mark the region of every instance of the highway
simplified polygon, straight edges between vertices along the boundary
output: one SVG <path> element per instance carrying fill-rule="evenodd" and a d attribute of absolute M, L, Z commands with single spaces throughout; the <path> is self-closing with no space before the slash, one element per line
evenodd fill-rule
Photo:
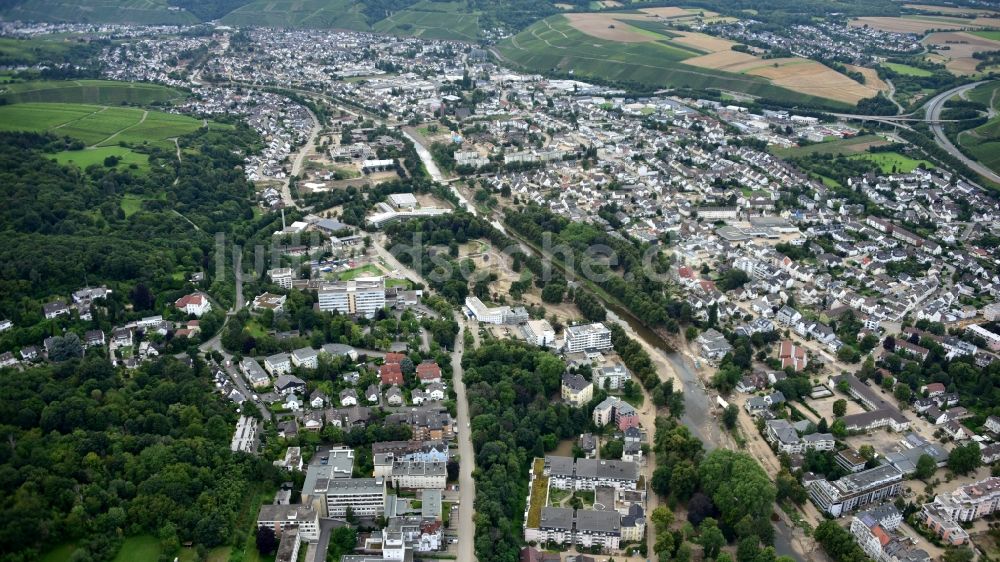
<path fill-rule="evenodd" d="M 932 122 L 930 128 L 934 135 L 936 143 L 953 156 L 961 161 L 972 170 L 996 183 L 1000 183 L 1000 176 L 984 165 L 965 156 L 951 141 L 944 132 L 943 128 L 940 123 L 933 123 L 938 121 L 946 101 L 956 95 L 972 89 L 985 82 L 979 81 L 954 88 L 938 95 L 933 98 L 924 106 L 925 116 L 927 120 Z"/>

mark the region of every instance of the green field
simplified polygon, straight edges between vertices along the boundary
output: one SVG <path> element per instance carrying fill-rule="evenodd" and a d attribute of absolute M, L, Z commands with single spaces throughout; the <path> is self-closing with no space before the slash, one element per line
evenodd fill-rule
<path fill-rule="evenodd" d="M 97 22 L 143 24 L 168 24 L 177 25 L 197 23 L 199 19 L 187 11 L 169 10 L 169 0 L 16 0 L 12 2 L 4 2 L 0 14 L 6 20 L 61 22 Z"/>
<path fill-rule="evenodd" d="M 164 102 L 183 97 L 183 93 L 178 90 L 154 84 L 122 82 L 99 80 L 74 80 L 70 81 L 34 81 L 8 84 L 0 87 L 0 99 L 4 99 L 8 104 L 35 102 L 54 103 L 79 103 L 105 105 L 119 105 L 123 104 L 146 105 L 156 102 Z"/>
<path fill-rule="evenodd" d="M 1000 172 L 1000 115 L 980 126 L 960 133 L 957 138 L 957 143 L 965 153 L 995 171 Z M 995 111 L 1000 111 L 1000 81 L 992 81 L 981 85 L 968 92 L 968 99 L 992 107 Z"/>
<path fill-rule="evenodd" d="M 339 275 L 339 279 L 342 281 L 352 280 L 361 277 L 381 276 L 383 273 L 378 267 L 372 264 L 368 264 L 363 266 L 345 271 Z"/>
<path fill-rule="evenodd" d="M 138 153 L 123 147 L 109 146 L 73 151 L 63 151 L 55 154 L 56 161 L 64 165 L 75 165 L 83 169 L 94 164 L 103 165 L 106 158 L 110 156 L 117 156 L 120 160 L 116 167 L 120 169 L 135 164 L 140 171 L 149 171 L 149 160 L 147 155 Z"/>
<path fill-rule="evenodd" d="M 909 173 L 923 164 L 925 168 L 931 169 L 935 166 L 928 161 L 915 159 L 896 152 L 885 152 L 883 153 L 872 153 L 858 154 L 850 158 L 869 160 L 876 163 L 880 168 L 882 172 L 887 174 L 895 172 L 902 173 Z"/>
<path fill-rule="evenodd" d="M 813 154 L 856 154 L 864 151 L 869 147 L 887 144 L 887 142 L 875 135 L 865 135 L 856 137 L 814 144 L 800 147 L 784 148 L 772 148 L 771 152 L 783 158 L 789 158 L 805 156 Z"/>
<path fill-rule="evenodd" d="M 933 75 L 932 72 L 919 68 L 908 65 L 896 63 L 890 63 L 886 62 L 881 65 L 899 74 L 921 77 L 928 77 Z"/>
<path fill-rule="evenodd" d="M 33 65 L 41 61 L 64 61 L 72 56 L 75 50 L 79 49 L 80 45 L 64 38 L 48 37 L 25 38 L 0 37 L 0 65 L 9 65 L 14 66 L 18 64 Z"/>
<path fill-rule="evenodd" d="M 223 16 L 222 22 L 229 25 L 244 26 L 248 25 L 266 27 L 298 27 L 331 28 L 354 30 L 368 30 L 369 26 L 359 4 L 351 0 L 255 0 Z"/>
<path fill-rule="evenodd" d="M 810 103 L 841 108 L 851 107 L 846 104 L 803 94 L 772 85 L 767 79 L 751 75 L 731 73 L 686 65 L 681 61 L 702 54 L 671 42 L 668 36 L 658 41 L 628 43 L 603 40 L 583 33 L 572 26 L 564 16 L 556 15 L 537 22 L 515 36 L 507 39 L 498 45 L 497 50 L 508 63 L 529 71 L 542 73 L 557 72 L 585 79 L 592 78 L 640 85 L 649 88 L 675 87 L 699 89 L 714 89 L 734 91 L 790 103 Z"/>
<path fill-rule="evenodd" d="M 50 132 L 59 136 L 68 136 L 79 139 L 89 146 L 115 146 L 122 142 L 138 145 L 149 145 L 169 149 L 175 145 L 171 139 L 197 130 L 201 125 L 200 121 L 186 116 L 129 108 L 74 104 L 28 104 L 0 106 L 0 130 L 25 130 L 39 132 Z"/>
<path fill-rule="evenodd" d="M 479 14 L 470 12 L 465 2 L 434 2 L 424 0 L 404 10 L 395 13 L 373 25 L 373 31 L 398 35 L 408 35 L 429 39 L 476 41 L 480 33 Z"/>
<path fill-rule="evenodd" d="M 980 37 L 996 41 L 1000 41 L 1000 30 L 986 30 L 982 31 L 975 31 L 969 32 L 975 35 Z"/>

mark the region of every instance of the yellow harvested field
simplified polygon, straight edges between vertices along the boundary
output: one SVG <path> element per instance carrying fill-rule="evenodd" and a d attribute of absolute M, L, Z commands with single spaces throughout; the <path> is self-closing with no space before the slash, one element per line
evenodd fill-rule
<path fill-rule="evenodd" d="M 904 7 L 912 9 L 935 13 L 965 15 L 987 15 L 999 13 L 991 10 L 960 7 L 952 7 L 917 4 L 905 4 Z"/>
<path fill-rule="evenodd" d="M 937 55 L 945 59 L 945 67 L 951 72 L 961 75 L 969 75 L 977 73 L 976 68 L 979 61 L 973 57 L 974 53 L 979 52 L 1000 50 L 1000 42 L 964 32 L 937 32 L 927 36 L 921 42 Z M 947 47 L 942 49 L 936 47 Z"/>
<path fill-rule="evenodd" d="M 878 75 L 877 71 L 875 69 L 853 65 L 844 65 L 850 70 L 861 73 L 865 78 L 865 85 L 884 92 L 888 92 L 891 88 Z"/>
<path fill-rule="evenodd" d="M 764 62 L 759 58 L 750 54 L 730 50 L 717 52 L 683 60 L 684 64 L 704 68 L 722 70 L 733 72 L 741 72 L 747 68 L 751 68 L 759 66 Z"/>
<path fill-rule="evenodd" d="M 650 8 L 640 9 L 641 12 L 662 18 L 671 18 L 691 16 L 693 13 L 685 9 L 677 7 L 659 7 L 655 8 Z"/>
<path fill-rule="evenodd" d="M 869 86 L 860 84 L 826 66 L 814 61 L 795 59 L 799 62 L 780 64 L 777 68 L 771 64 L 747 71 L 747 73 L 768 78 L 776 85 L 805 94 L 828 98 L 853 104 L 862 99 L 877 95 L 877 90 Z"/>
<path fill-rule="evenodd" d="M 601 7 L 606 8 L 613 8 L 622 7 L 622 3 L 615 0 L 599 0 L 598 3 Z"/>
<path fill-rule="evenodd" d="M 569 13 L 564 15 L 572 26 L 583 33 L 605 40 L 628 43 L 647 42 L 656 39 L 654 35 L 642 33 L 638 30 L 617 19 L 622 14 L 598 13 Z"/>
<path fill-rule="evenodd" d="M 732 51 L 732 46 L 738 43 L 721 38 L 701 33 L 690 32 L 672 31 L 680 36 L 673 38 L 671 42 L 684 45 L 706 53 L 712 53 Z"/>
<path fill-rule="evenodd" d="M 576 7 L 570 4 L 561 3 L 557 3 L 552 5 L 555 6 L 553 7 L 563 10 L 570 10 L 575 8 Z"/>
<path fill-rule="evenodd" d="M 895 17 L 864 17 L 851 20 L 850 25 L 857 27 L 867 26 L 876 29 L 893 32 L 923 34 L 930 30 L 954 30 L 984 27 L 991 28 L 1000 28 L 1000 19 L 979 17 L 972 20 L 962 20 L 955 18 L 949 18 L 930 16 L 915 16 L 911 18 Z"/>

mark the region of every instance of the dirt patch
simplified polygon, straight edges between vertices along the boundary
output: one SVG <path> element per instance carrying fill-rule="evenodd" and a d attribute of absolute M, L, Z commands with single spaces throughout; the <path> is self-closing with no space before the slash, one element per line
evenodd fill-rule
<path fill-rule="evenodd" d="M 1000 41 L 996 41 L 963 32 L 937 32 L 929 35 L 921 41 L 929 50 L 933 50 L 934 54 L 941 57 L 945 60 L 945 68 L 954 73 L 964 75 L 975 74 L 978 61 L 972 56 L 977 52 L 1000 50 Z"/>
<path fill-rule="evenodd" d="M 737 44 L 735 42 L 701 33 L 673 31 L 679 36 L 672 39 L 672 42 L 687 46 L 706 53 L 728 52 L 732 52 L 732 46 Z"/>
<path fill-rule="evenodd" d="M 853 65 L 845 65 L 848 69 L 862 74 L 865 78 L 865 85 L 880 91 L 887 92 L 890 90 L 889 85 L 881 79 L 875 69 Z"/>
<path fill-rule="evenodd" d="M 859 83 L 815 61 L 804 61 L 798 58 L 795 63 L 781 64 L 777 67 L 771 65 L 747 71 L 748 74 L 760 76 L 770 79 L 773 84 L 801 93 L 837 100 L 853 104 L 862 99 L 877 95 L 877 89 Z"/>
<path fill-rule="evenodd" d="M 572 26 L 585 34 L 605 40 L 628 43 L 648 42 L 654 40 L 654 36 L 644 34 L 619 19 L 620 14 L 591 13 L 570 13 L 564 15 Z"/>

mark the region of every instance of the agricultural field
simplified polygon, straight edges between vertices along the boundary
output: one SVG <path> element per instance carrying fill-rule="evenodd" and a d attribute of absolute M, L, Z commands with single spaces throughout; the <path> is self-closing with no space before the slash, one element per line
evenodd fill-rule
<path fill-rule="evenodd" d="M 51 37 L 25 38 L 0 37 L 0 66 L 33 65 L 41 61 L 52 62 L 66 62 L 77 57 L 83 51 L 89 51 L 88 46 L 75 41 L 69 37 L 59 36 Z"/>
<path fill-rule="evenodd" d="M 200 20 L 189 12 L 182 10 L 169 10 L 169 0 L 16 0 L 12 2 L 4 2 L 0 12 L 1 19 L 10 20 L 60 22 L 98 22 L 144 24 L 148 25 L 159 24 L 179 25 L 196 23 Z"/>
<path fill-rule="evenodd" d="M 992 38 L 1000 35 L 1000 31 L 989 32 L 982 31 L 980 32 L 941 32 L 933 33 L 924 38 L 921 42 L 930 50 L 941 57 L 946 69 L 957 75 L 973 75 L 977 73 L 976 67 L 980 61 L 974 58 L 974 53 L 1000 50 L 1000 38 Z"/>
<path fill-rule="evenodd" d="M 865 26 L 885 31 L 905 33 L 923 34 L 930 30 L 953 30 L 983 27 L 992 28 L 1000 28 L 1000 19 L 979 17 L 975 19 L 967 19 L 932 16 L 915 16 L 889 17 L 867 17 L 857 18 L 851 21 L 850 25 L 858 27 Z"/>
<path fill-rule="evenodd" d="M 849 70 L 860 73 L 864 76 L 865 80 L 864 84 L 879 91 L 887 92 L 891 89 L 888 84 L 882 80 L 875 69 L 871 68 L 854 65 L 845 65 Z"/>
<path fill-rule="evenodd" d="M 17 104 L 0 107 L 0 130 L 26 130 L 40 132 L 49 132 L 61 136 L 69 136 L 80 140 L 89 146 L 112 146 L 124 142 L 139 145 L 151 145 L 169 149 L 175 145 L 171 139 L 194 131 L 201 127 L 201 122 L 190 117 L 137 109 L 76 104 Z"/>
<path fill-rule="evenodd" d="M 934 168 L 933 164 L 926 160 L 918 160 L 896 152 L 882 152 L 878 153 L 865 153 L 852 156 L 851 158 L 868 160 L 877 164 L 883 173 L 887 174 L 894 173 L 908 173 L 919 167 L 923 166 L 928 169 Z"/>
<path fill-rule="evenodd" d="M 957 136 L 958 143 L 963 151 L 993 170 L 1000 172 L 1000 117 L 994 113 L 994 117 L 986 123 L 976 128 L 962 132 Z M 969 100 L 979 102 L 993 108 L 994 112 L 1000 111 L 1000 81 L 994 81 L 982 85 L 969 92 L 967 96 Z"/>
<path fill-rule="evenodd" d="M 78 103 L 108 105 L 130 104 L 135 105 L 146 105 L 157 102 L 165 102 L 183 97 L 184 93 L 178 90 L 154 84 L 95 80 L 72 80 L 70 81 L 34 81 L 4 84 L 0 88 L 0 98 L 10 104 L 19 103 Z"/>
<path fill-rule="evenodd" d="M 933 73 L 927 70 L 904 64 L 886 62 L 882 65 L 900 74 L 921 77 L 933 76 Z"/>
<path fill-rule="evenodd" d="M 998 13 L 990 10 L 961 7 L 954 7 L 918 4 L 904 4 L 904 7 L 920 11 L 956 15 L 967 15 L 971 16 L 988 15 Z"/>
<path fill-rule="evenodd" d="M 465 2 L 435 2 L 424 0 L 406 9 L 396 12 L 372 26 L 374 31 L 398 35 L 406 35 L 430 39 L 475 41 L 480 34 L 479 14 L 470 12 Z"/>
<path fill-rule="evenodd" d="M 370 26 L 361 10 L 361 4 L 350 0 L 255 0 L 223 16 L 221 21 L 226 24 L 240 26 L 329 28 L 368 31 Z"/>
<path fill-rule="evenodd" d="M 766 97 L 791 103 L 805 102 L 843 108 L 876 94 L 876 89 L 860 84 L 818 63 L 796 58 L 765 61 L 749 54 L 732 51 L 732 42 L 703 34 L 655 28 L 658 21 L 651 14 L 634 13 L 559 14 L 538 22 L 498 46 L 499 53 L 509 63 L 537 72 L 555 71 L 572 72 L 577 76 L 638 84 L 648 87 L 682 87 L 698 89 L 713 88 Z M 664 13 L 677 13 L 675 8 L 670 8 Z"/>
<path fill-rule="evenodd" d="M 772 148 L 771 151 L 778 156 L 785 158 L 800 157 L 815 154 L 850 155 L 863 153 L 872 147 L 888 144 L 884 139 L 875 135 L 864 135 L 856 137 L 808 145 L 800 147 L 784 148 Z"/>

